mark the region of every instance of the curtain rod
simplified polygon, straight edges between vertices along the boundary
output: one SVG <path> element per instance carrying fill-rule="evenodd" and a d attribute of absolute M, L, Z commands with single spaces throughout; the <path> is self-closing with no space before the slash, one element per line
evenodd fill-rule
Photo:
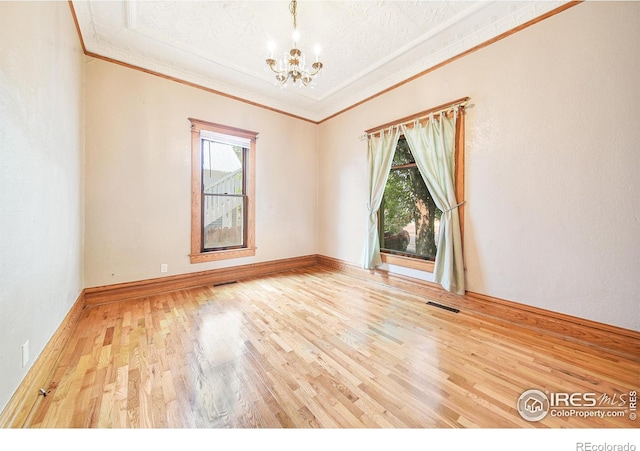
<path fill-rule="evenodd" d="M 370 134 L 380 132 L 380 131 L 393 126 L 397 126 L 408 123 L 427 116 L 433 113 L 440 113 L 453 107 L 458 106 L 464 106 L 470 99 L 470 97 L 465 97 L 429 109 L 403 118 L 398 120 L 374 127 L 364 132 L 365 133 L 364 138 L 365 138 Z"/>

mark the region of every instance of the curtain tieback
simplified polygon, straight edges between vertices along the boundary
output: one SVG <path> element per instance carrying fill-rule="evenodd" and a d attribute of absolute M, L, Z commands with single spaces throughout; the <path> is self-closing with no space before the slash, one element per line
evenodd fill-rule
<path fill-rule="evenodd" d="M 456 205 L 444 211 L 443 213 L 447 213 L 457 208 L 466 202 L 464 200 Z"/>

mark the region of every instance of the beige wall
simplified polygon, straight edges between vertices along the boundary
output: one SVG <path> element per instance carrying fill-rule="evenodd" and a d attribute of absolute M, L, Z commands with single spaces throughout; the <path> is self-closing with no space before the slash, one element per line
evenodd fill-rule
<path fill-rule="evenodd" d="M 367 196 L 366 142 L 359 139 L 363 130 L 462 96 L 471 96 L 473 106 L 467 116 L 467 142 L 465 255 L 469 290 L 640 331 L 638 300 L 640 264 L 640 222 L 635 203 L 640 196 L 640 182 L 636 176 L 640 161 L 640 91 L 637 87 L 640 2 L 586 2 L 362 105 L 319 126 L 99 60 L 83 59 L 67 2 L 0 2 L 0 248 L 0 410 L 7 401 L 83 288 L 316 253 L 361 264 Z M 259 132 L 257 163 L 256 257 L 191 266 L 188 258 L 190 238 L 190 141 L 188 116 Z M 29 339 L 31 359 L 26 368 L 21 367 L 21 345 Z M 169 273 L 160 274 L 160 264 L 168 263 Z"/>
<path fill-rule="evenodd" d="M 0 412 L 4 407 L 16 388 L 75 301 L 82 290 L 82 231 L 83 57 L 67 2 L 0 2 Z M 21 347 L 28 339 L 31 356 L 26 367 L 22 367 Z"/>
<path fill-rule="evenodd" d="M 100 60 L 89 60 L 86 70 L 86 87 L 88 102 L 86 114 L 86 260 L 85 285 L 89 287 L 205 270 L 214 268 L 307 255 L 316 253 L 317 125 L 307 122 Z M 189 117 L 258 132 L 256 174 L 256 242 L 258 249 L 255 257 L 190 265 L 190 214 L 191 138 Z M 167 274 L 159 272 L 162 263 L 169 265 Z"/>
<path fill-rule="evenodd" d="M 366 142 L 358 139 L 364 130 L 461 97 L 470 96 L 472 105 L 467 114 L 465 259 L 468 290 L 640 331 L 640 238 L 640 222 L 636 204 L 640 196 L 640 151 L 640 90 L 637 83 L 640 70 L 640 2 L 586 2 L 461 59 L 320 125 L 319 164 L 319 253 L 361 264 L 367 196 Z"/>

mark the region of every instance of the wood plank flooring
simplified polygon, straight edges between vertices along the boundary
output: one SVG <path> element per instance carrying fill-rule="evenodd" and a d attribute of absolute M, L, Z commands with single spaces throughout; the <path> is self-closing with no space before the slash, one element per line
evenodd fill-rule
<path fill-rule="evenodd" d="M 640 421 L 630 419 L 628 392 L 640 389 L 640 358 L 626 358 L 461 310 L 458 314 L 426 305 L 428 299 L 320 266 L 307 268 L 221 286 L 182 290 L 146 298 L 90 307 L 84 311 L 75 334 L 61 356 L 46 397 L 42 399 L 27 426 L 35 428 L 532 428 L 612 428 L 640 426 Z M 611 399 L 601 410 L 612 412 L 626 398 L 626 413 L 620 417 L 547 416 L 537 423 L 524 420 L 516 409 L 517 398 L 526 390 L 534 388 L 550 393 L 561 392 L 606 394 Z"/>

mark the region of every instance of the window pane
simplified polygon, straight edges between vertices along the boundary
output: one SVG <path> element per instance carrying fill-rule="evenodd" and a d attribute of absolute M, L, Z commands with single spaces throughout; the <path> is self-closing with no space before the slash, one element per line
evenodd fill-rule
<path fill-rule="evenodd" d="M 439 227 L 441 212 L 436 206 L 417 168 L 412 167 L 403 169 L 391 170 L 386 186 L 381 210 L 381 249 L 422 258 L 434 259 L 437 248 L 437 235 Z"/>
<path fill-rule="evenodd" d="M 203 217 L 203 250 L 215 250 L 244 246 L 244 209 L 245 201 L 244 196 L 243 169 L 244 149 L 234 145 L 203 139 L 202 144 Z"/>
<path fill-rule="evenodd" d="M 203 140 L 203 154 L 202 158 L 203 182 L 204 193 L 209 194 L 243 194 L 243 148 L 220 143 L 207 140 Z"/>
<path fill-rule="evenodd" d="M 408 164 L 415 163 L 414 158 L 410 151 L 406 138 L 403 135 L 399 140 L 393 157 L 392 166 L 399 166 Z"/>
<path fill-rule="evenodd" d="M 244 246 L 244 197 L 240 196 L 212 195 L 205 194 L 203 199 L 204 203 L 204 249 L 207 250 L 241 246 Z"/>

